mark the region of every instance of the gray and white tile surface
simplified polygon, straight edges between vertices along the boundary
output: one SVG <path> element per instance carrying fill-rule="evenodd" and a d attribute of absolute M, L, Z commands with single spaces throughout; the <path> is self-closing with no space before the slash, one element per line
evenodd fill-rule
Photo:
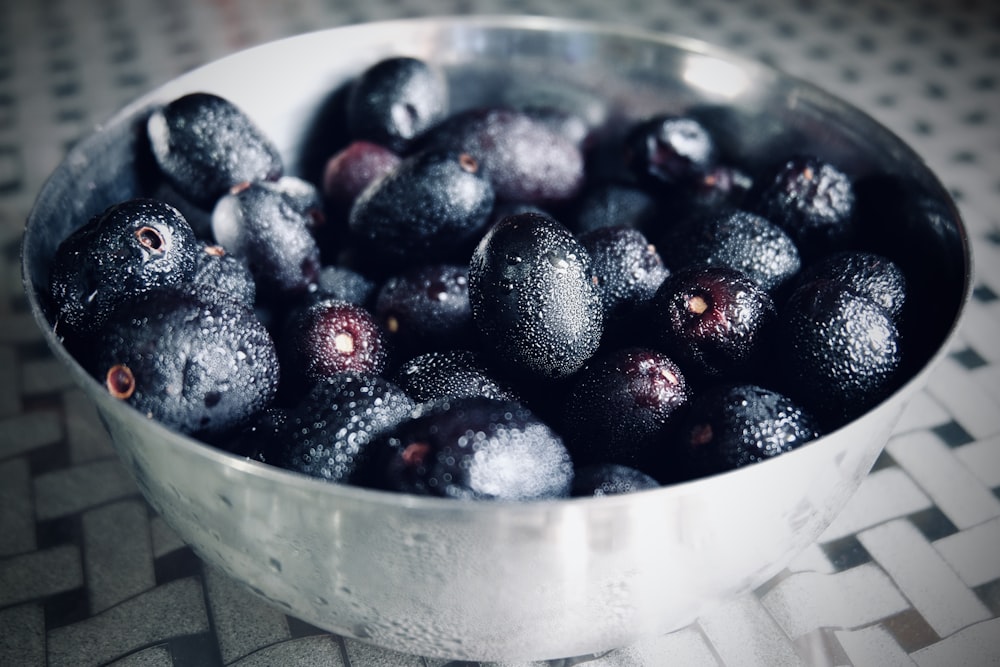
<path fill-rule="evenodd" d="M 619 2 L 539 0 L 378 0 L 357 4 L 309 0 L 0 0 L 0 665 L 248 666 L 275 665 L 444 667 L 448 662 L 396 654 L 323 632 L 264 604 L 199 560 L 147 506 L 112 451 L 94 411 L 45 348 L 21 293 L 18 258 L 21 227 L 40 184 L 72 143 L 130 99 L 195 66 L 246 46 L 308 30 L 383 18 L 434 14 L 523 13 L 592 18 L 704 38 L 808 78 L 866 110 L 916 148 L 954 194 L 969 227 L 977 262 L 975 289 L 960 336 L 925 391 L 915 398 L 878 463 L 835 523 L 781 574 L 760 589 L 710 613 L 686 629 L 589 660 L 595 667 L 666 665 L 1000 665 L 1000 247 L 1000 6 L 992 0 L 623 0 Z"/>

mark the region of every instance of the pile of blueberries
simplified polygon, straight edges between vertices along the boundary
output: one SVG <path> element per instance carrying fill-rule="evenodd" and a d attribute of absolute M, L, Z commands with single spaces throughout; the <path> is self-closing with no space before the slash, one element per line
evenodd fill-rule
<path fill-rule="evenodd" d="M 274 144 L 239 107 L 218 95 L 194 92 L 155 107 L 142 122 L 161 185 L 155 195 L 119 202 L 91 218 L 61 243 L 52 263 L 49 286 L 55 329 L 78 360 L 114 396 L 173 429 L 234 453 L 336 483 L 449 498 L 519 500 L 632 492 L 718 473 L 785 453 L 860 416 L 905 380 L 903 322 L 915 301 L 900 264 L 865 243 L 855 182 L 836 165 L 809 153 L 780 155 L 765 169 L 726 154 L 705 124 L 688 113 L 661 113 L 613 129 L 566 106 L 506 103 L 452 111 L 447 77 L 437 66 L 408 56 L 376 62 L 345 85 L 330 122 L 341 128 L 342 141 L 328 149 L 318 178 L 291 176 Z"/>

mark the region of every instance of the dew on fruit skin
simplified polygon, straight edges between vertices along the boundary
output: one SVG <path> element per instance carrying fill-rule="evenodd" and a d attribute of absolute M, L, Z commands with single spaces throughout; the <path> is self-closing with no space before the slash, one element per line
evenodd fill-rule
<path fill-rule="evenodd" d="M 442 302 L 448 299 L 449 295 L 447 285 L 442 281 L 433 281 L 428 287 L 426 291 L 428 297 L 432 300 Z"/>
<path fill-rule="evenodd" d="M 570 262 L 563 254 L 553 250 L 546 253 L 545 257 L 552 267 L 556 269 L 558 272 L 562 272 L 569 268 Z"/>

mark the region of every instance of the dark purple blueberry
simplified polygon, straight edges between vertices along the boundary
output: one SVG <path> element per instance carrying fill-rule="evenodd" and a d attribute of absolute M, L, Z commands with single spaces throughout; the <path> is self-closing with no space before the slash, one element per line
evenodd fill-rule
<path fill-rule="evenodd" d="M 283 164 L 280 154 L 271 141 L 243 111 L 227 99 L 210 93 L 196 92 L 177 98 L 152 112 L 147 121 L 147 132 L 154 157 L 164 176 L 178 193 L 204 209 L 211 209 L 217 199 L 234 186 L 247 181 L 274 180 L 283 174 Z"/>
<path fill-rule="evenodd" d="M 711 387 L 694 396 L 678 430 L 679 457 L 674 463 L 683 469 L 677 473 L 687 477 L 699 477 L 727 471 L 769 459 L 792 450 L 818 437 L 820 433 L 819 423 L 810 413 L 784 394 L 752 384 L 724 384 Z"/>
<path fill-rule="evenodd" d="M 383 441 L 383 462 L 379 465 L 382 486 L 393 491 L 468 500 L 503 500 L 514 501 L 561 498 L 569 495 L 573 474 L 572 462 L 559 436 L 526 408 L 516 402 L 477 397 L 437 403 L 419 412 L 417 416 L 400 424 Z"/>
<path fill-rule="evenodd" d="M 254 307 L 256 299 L 256 283 L 246 261 L 227 252 L 220 244 L 203 244 L 201 253 L 197 255 L 196 268 L 190 282 L 213 287 L 228 294 L 248 307 Z"/>
<path fill-rule="evenodd" d="M 350 211 L 349 227 L 354 234 L 379 254 L 410 263 L 447 258 L 471 245 L 487 225 L 494 201 L 494 192 L 489 180 L 485 178 L 479 162 L 470 153 L 427 151 L 406 158 L 392 171 L 374 182 L 359 195 Z"/>
<path fill-rule="evenodd" d="M 666 194 L 678 187 L 689 187 L 708 173 L 716 164 L 716 149 L 714 141 L 708 130 L 696 119 L 680 115 L 659 114 L 635 123 L 628 131 L 624 141 L 624 156 L 625 166 L 638 182 L 655 194 Z"/>
<path fill-rule="evenodd" d="M 313 221 L 307 212 L 302 210 L 300 201 L 286 194 L 281 187 L 271 182 L 242 183 L 219 199 L 212 213 L 212 229 L 215 240 L 229 252 L 246 261 L 257 283 L 259 295 L 271 300 L 305 293 L 317 280 L 321 265 L 319 248 L 312 231 Z"/>
<path fill-rule="evenodd" d="M 96 334 L 92 359 L 88 363 L 91 372 L 111 395 L 127 402 L 141 413 L 183 433 L 205 438 L 223 435 L 246 424 L 254 414 L 269 406 L 276 394 L 280 372 L 275 346 L 268 332 L 250 309 L 209 286 L 185 285 L 151 288 L 122 302 Z"/>
<path fill-rule="evenodd" d="M 516 400 L 514 393 L 496 379 L 476 352 L 464 348 L 423 353 L 402 364 L 392 380 L 419 403 L 479 396 L 504 400 Z"/>
<path fill-rule="evenodd" d="M 476 334 L 468 293 L 468 265 L 459 265 L 430 263 L 417 266 L 387 279 L 376 294 L 373 312 L 376 321 L 383 329 L 394 350 L 407 356 L 424 351 L 439 350 L 470 345 Z"/>
<path fill-rule="evenodd" d="M 814 280 L 796 289 L 782 307 L 772 359 L 783 390 L 833 427 L 855 418 L 884 398 L 894 387 L 902 358 L 902 345 L 897 327 L 891 317 L 881 305 L 831 280 Z"/>
<path fill-rule="evenodd" d="M 854 210 L 855 194 L 852 182 L 845 173 L 830 163 L 813 156 L 796 156 L 785 162 L 765 185 L 754 210 L 785 230 L 796 244 L 804 258 L 811 259 L 848 246 L 855 240 Z"/>
<path fill-rule="evenodd" d="M 315 301 L 333 299 L 349 302 L 363 307 L 369 305 L 373 300 L 378 288 L 376 283 L 357 271 L 340 265 L 326 265 L 321 268 L 313 291 L 308 292 L 308 300 Z"/>
<path fill-rule="evenodd" d="M 606 321 L 621 319 L 639 311 L 649 302 L 669 273 L 655 246 L 650 243 L 641 231 L 628 227 L 618 226 L 601 228 L 578 235 L 579 240 L 591 257 L 592 274 L 596 276 Z"/>
<path fill-rule="evenodd" d="M 474 251 L 469 269 L 469 296 L 474 319 L 488 354 L 496 364 L 516 375 L 554 379 L 565 377 L 576 371 L 597 350 L 603 330 L 603 315 L 600 294 L 586 250 L 565 226 L 549 217 L 533 213 L 507 216 L 488 231 Z"/>
<path fill-rule="evenodd" d="M 333 299 L 325 299 L 294 309 L 283 326 L 280 351 L 289 373 L 295 373 L 308 382 L 316 382 L 347 371 L 379 375 L 385 368 L 388 356 L 387 340 L 369 312 L 359 305 Z"/>
<path fill-rule="evenodd" d="M 660 213 L 657 200 L 643 189 L 630 185 L 614 183 L 609 183 L 592 187 L 581 193 L 581 199 L 575 215 L 572 227 L 579 235 L 604 227 L 629 227 L 642 231 L 651 226 Z"/>
<path fill-rule="evenodd" d="M 85 333 L 98 327 L 117 302 L 156 286 L 180 284 L 189 281 L 195 273 L 200 244 L 187 221 L 175 208 L 161 201 L 149 199 L 133 199 L 111 206 L 76 230 L 57 247 L 50 272 L 49 289 L 57 314 L 56 330 L 60 333 Z"/>
<path fill-rule="evenodd" d="M 327 202 L 337 210 L 348 211 L 355 200 L 370 183 L 395 169 L 401 160 L 400 156 L 384 146 L 360 140 L 351 143 L 337 152 L 327 161 L 323 175 L 322 192 Z"/>
<path fill-rule="evenodd" d="M 661 246 L 670 250 L 664 260 L 673 271 L 699 265 L 723 266 L 741 271 L 767 291 L 773 291 L 794 277 L 801 267 L 801 259 L 795 242 L 779 227 L 756 213 L 736 209 L 722 211 L 702 217 L 690 218 L 671 227 L 660 241 Z"/>
<path fill-rule="evenodd" d="M 654 478 L 642 471 L 635 468 L 618 464 L 600 463 L 576 468 L 570 494 L 575 497 L 598 497 L 631 493 L 661 487 L 660 483 Z"/>
<path fill-rule="evenodd" d="M 278 466 L 332 482 L 367 485 L 367 469 L 373 443 L 408 418 L 416 405 L 401 389 L 380 376 L 361 373 L 347 372 L 332 376 L 316 384 L 288 411 L 285 444 L 273 462 Z"/>
<path fill-rule="evenodd" d="M 442 71 L 434 65 L 413 57 L 398 56 L 384 59 L 368 67 L 352 84 L 346 102 L 346 117 L 350 135 L 355 139 L 365 140 L 386 146 L 395 152 L 402 152 L 420 135 L 445 118 L 448 112 L 449 94 L 448 83 Z"/>
<path fill-rule="evenodd" d="M 468 153 L 478 161 L 492 184 L 498 200 L 522 202 L 544 206 L 569 201 L 581 190 L 584 176 L 584 159 L 580 148 L 571 140 L 547 124 L 524 112 L 503 108 L 468 109 L 452 115 L 429 133 L 422 145 L 435 148 Z"/>
<path fill-rule="evenodd" d="M 771 295 L 742 272 L 722 266 L 699 266 L 676 272 L 664 281 L 651 303 L 651 316 L 649 324 L 658 343 L 688 374 L 711 378 L 746 371 L 756 359 L 772 330 L 777 314 Z"/>
<path fill-rule="evenodd" d="M 562 433 L 577 465 L 593 463 L 618 463 L 638 468 L 651 454 L 649 449 L 659 449 L 664 443 L 673 418 L 689 399 L 688 386 L 679 366 L 664 354 L 645 348 L 624 348 L 592 360 L 574 378 L 563 408 Z"/>
<path fill-rule="evenodd" d="M 870 252 L 855 250 L 845 250 L 827 256 L 805 269 L 795 284 L 801 285 L 816 280 L 829 280 L 874 301 L 886 310 L 895 322 L 899 322 L 903 311 L 908 289 L 906 277 L 900 267 L 890 259 L 882 255 Z"/>

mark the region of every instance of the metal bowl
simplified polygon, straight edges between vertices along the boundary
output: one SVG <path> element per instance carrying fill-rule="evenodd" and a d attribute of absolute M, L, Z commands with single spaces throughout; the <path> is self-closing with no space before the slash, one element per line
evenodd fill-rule
<path fill-rule="evenodd" d="M 392 21 L 315 32 L 253 48 L 183 75 L 136 101 L 76 146 L 44 185 L 28 220 L 23 242 L 23 278 L 30 305 L 50 347 L 98 407 L 118 452 L 149 502 L 198 554 L 289 614 L 336 633 L 404 652 L 436 657 L 481 660 L 535 660 L 582 655 L 628 644 L 687 625 L 713 604 L 762 584 L 822 533 L 873 466 L 908 398 L 917 392 L 951 340 L 971 289 L 970 241 L 952 200 L 917 155 L 892 133 L 851 106 L 798 79 L 691 39 L 581 22 L 532 17 L 458 17 Z M 905 384 L 863 417 L 791 453 L 726 474 L 625 496 L 517 503 L 466 502 L 404 495 L 336 485 L 249 461 L 170 431 L 112 397 L 74 361 L 54 332 L 45 297 L 49 261 L 61 239 L 95 213 L 124 198 L 155 192 L 159 185 L 151 175 L 141 127 L 149 106 L 198 89 L 229 97 L 259 123 L 301 175 L 314 168 L 323 134 L 322 110 L 334 90 L 376 59 L 403 53 L 439 63 L 450 73 L 454 108 L 490 101 L 500 85 L 516 81 L 523 88 L 576 96 L 581 108 L 628 120 L 659 111 L 693 110 L 714 126 L 728 150 L 753 164 L 795 147 L 836 160 L 852 176 L 873 182 L 876 205 L 884 208 L 883 232 L 899 239 L 901 256 L 934 296 L 924 316 L 926 339 Z"/>

